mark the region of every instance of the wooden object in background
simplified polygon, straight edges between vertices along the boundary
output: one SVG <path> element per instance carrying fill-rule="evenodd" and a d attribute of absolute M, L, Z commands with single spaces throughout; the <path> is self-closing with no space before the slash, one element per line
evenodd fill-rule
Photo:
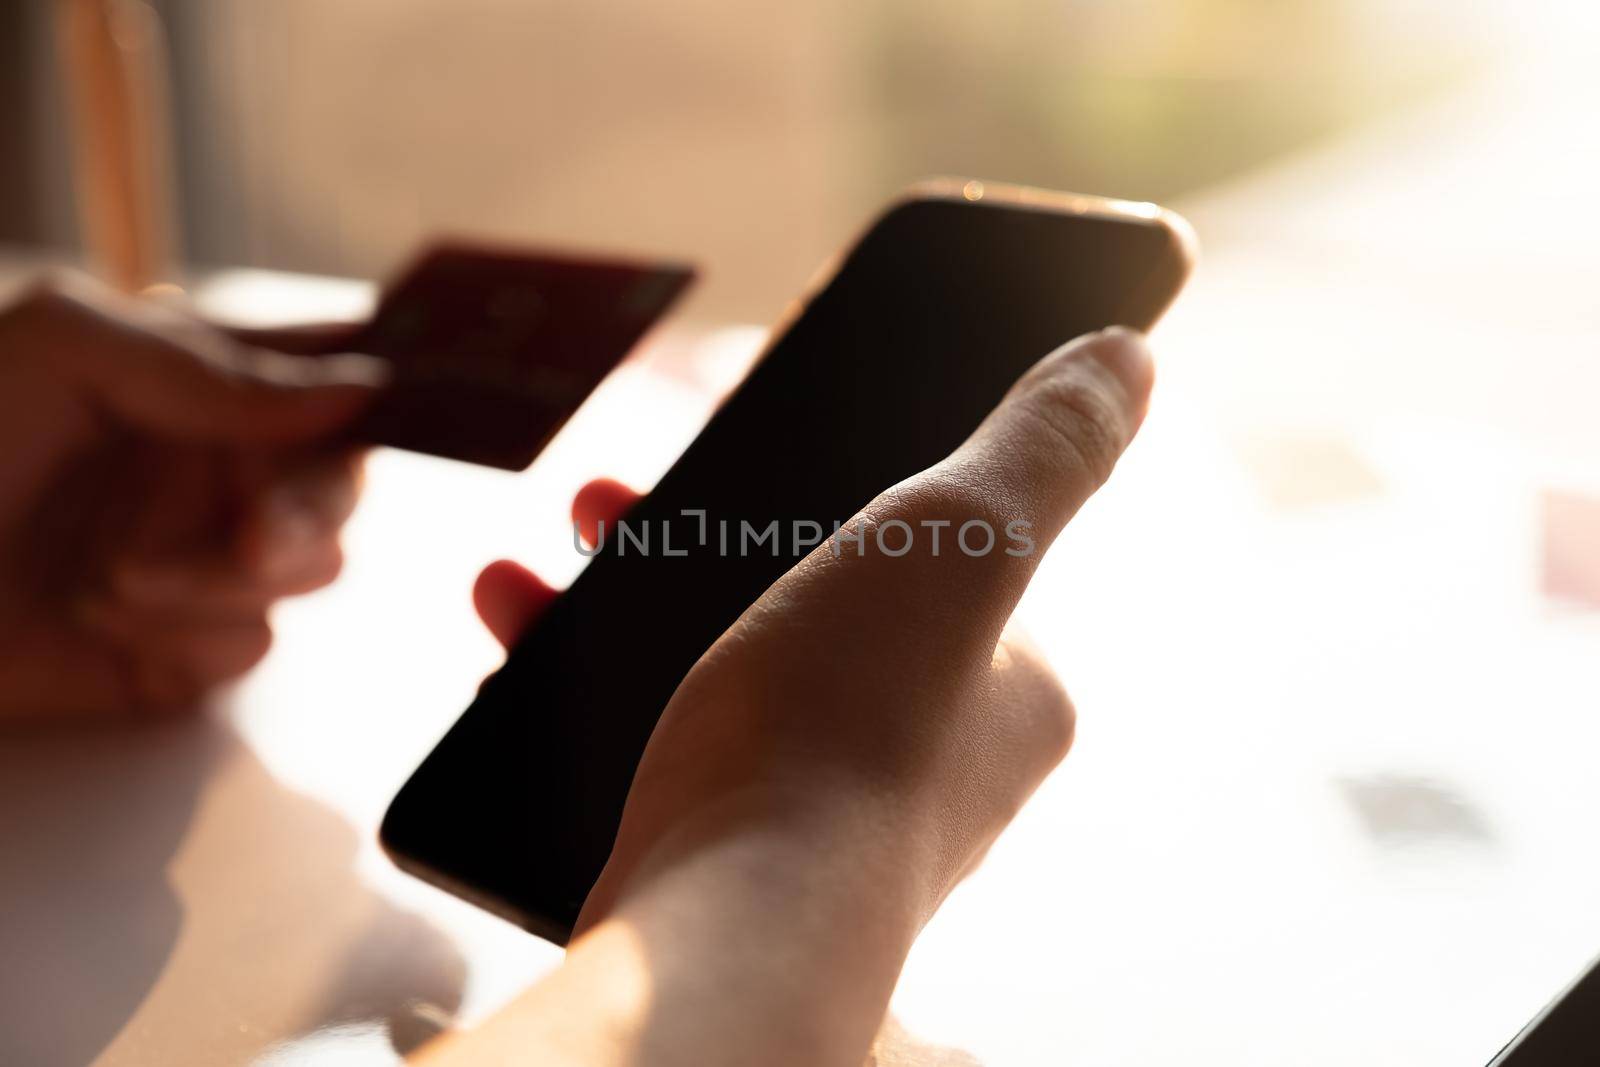
<path fill-rule="evenodd" d="M 112 284 L 131 293 L 174 278 L 175 227 L 164 44 L 158 15 L 144 0 L 57 0 L 59 52 L 71 108 L 78 210 L 85 247 L 92 265 Z"/>

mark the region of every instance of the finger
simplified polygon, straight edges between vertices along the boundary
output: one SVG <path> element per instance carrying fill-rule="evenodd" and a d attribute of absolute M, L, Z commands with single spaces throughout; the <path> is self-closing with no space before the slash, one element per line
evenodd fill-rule
<path fill-rule="evenodd" d="M 265 569 L 254 573 L 252 585 L 241 592 L 253 591 L 269 603 L 286 598 L 304 595 L 324 588 L 335 582 L 343 570 L 345 555 L 336 533 L 323 538 L 301 543 L 291 551 L 287 548 L 272 556 Z"/>
<path fill-rule="evenodd" d="M 133 670 L 137 690 L 147 703 L 165 704 L 198 695 L 218 684 L 239 677 L 264 658 L 271 646 L 272 633 L 264 612 L 229 620 L 200 619 L 88 606 L 79 614 L 90 633 L 125 650 Z"/>
<path fill-rule="evenodd" d="M 279 327 L 254 327 L 220 326 L 216 327 L 236 341 L 249 346 L 270 349 L 295 355 L 316 356 L 350 350 L 350 343 L 363 327 L 362 323 L 331 322 L 327 323 L 308 323 Z"/>
<path fill-rule="evenodd" d="M 236 539 L 236 555 L 245 569 L 270 585 L 282 580 L 283 576 L 304 570 L 307 559 L 318 557 L 337 539 L 340 528 L 353 512 L 360 495 L 364 453 L 344 450 L 291 459 L 288 464 L 241 476 L 265 484 L 247 485 L 244 490 L 252 499 Z"/>
<path fill-rule="evenodd" d="M 233 491 L 245 497 L 243 520 L 229 520 L 227 531 L 188 552 L 125 556 L 110 567 L 105 598 L 110 604 L 203 618 L 226 618 L 261 610 L 278 599 L 314 591 L 336 580 L 344 560 L 338 537 L 359 496 L 362 453 L 342 450 L 290 458 L 242 453 L 232 459 Z"/>
<path fill-rule="evenodd" d="M 599 530 L 602 523 L 612 526 L 637 504 L 642 495 L 624 484 L 608 477 L 589 481 L 576 493 L 572 506 L 572 517 L 584 541 L 592 547 L 600 542 Z"/>
<path fill-rule="evenodd" d="M 1066 756 L 1075 737 L 1076 709 L 1052 668 L 1026 636 L 1008 625 L 992 656 L 985 717 L 990 723 L 1005 722 L 1008 728 L 990 731 L 983 743 L 971 747 L 976 756 L 966 767 L 972 776 L 952 775 L 948 791 L 964 811 L 987 813 L 988 823 L 974 827 L 975 840 L 967 842 L 954 858 L 946 885 L 952 887 L 981 864 L 989 848 L 1045 778 Z M 959 793 L 971 788 L 977 795 L 967 804 Z"/>
<path fill-rule="evenodd" d="M 966 487 L 981 486 L 985 497 L 1002 502 L 1031 521 L 1042 551 L 1103 483 L 1142 422 L 1153 382 L 1154 366 L 1142 336 L 1130 330 L 1115 328 L 1079 339 L 1053 352 L 1024 375 L 966 443 L 938 470 L 942 479 Z"/>
<path fill-rule="evenodd" d="M 171 308 L 121 297 L 74 276 L 64 276 L 34 288 L 0 318 L 0 338 L 8 330 L 26 330 L 31 343 L 17 348 L 45 361 L 53 373 L 66 376 L 97 408 L 140 428 L 178 438 L 217 441 L 287 441 L 313 439 L 342 426 L 364 408 L 386 377 L 386 365 L 372 357 L 353 355 L 302 358 L 245 345 Z"/>
<path fill-rule="evenodd" d="M 836 552 L 851 559 L 852 579 L 866 596 L 894 606 L 911 617 L 938 621 L 929 628 L 955 641 L 974 638 L 990 649 L 1043 555 L 1064 526 L 1107 477 L 1142 420 L 1152 383 L 1153 367 L 1143 339 L 1131 330 L 1113 329 L 1076 340 L 1050 354 L 1023 376 L 971 437 L 946 460 L 879 495 L 846 529 L 864 534 L 858 542 L 829 541 L 813 557 Z"/>
<path fill-rule="evenodd" d="M 558 595 L 557 591 L 524 567 L 512 561 L 502 560 L 490 564 L 481 572 L 474 586 L 473 597 L 478 614 L 495 639 L 509 652 L 527 629 Z"/>
<path fill-rule="evenodd" d="M 156 614 L 176 618 L 227 620 L 261 614 L 277 600 L 308 593 L 331 584 L 341 572 L 344 556 L 336 537 L 330 536 L 298 546 L 293 554 L 281 553 L 273 558 L 271 570 L 247 569 L 228 561 L 158 563 L 146 561 L 126 561 L 112 568 L 105 597 L 92 602 L 108 611 Z"/>
<path fill-rule="evenodd" d="M 480 617 L 497 641 L 509 651 L 531 624 L 558 595 L 557 591 L 524 567 L 511 561 L 502 560 L 491 564 L 481 573 L 474 587 L 474 601 Z M 599 524 L 614 522 L 629 510 L 642 496 L 614 479 L 594 479 L 582 487 L 573 499 L 572 516 L 582 536 L 591 544 L 597 543 Z"/>
<path fill-rule="evenodd" d="M 223 683 L 240 677 L 265 658 L 272 644 L 272 632 L 264 616 L 256 619 L 221 625 L 215 623 L 175 625 L 146 632 L 136 645 L 141 661 L 159 664 L 192 683 L 194 693 L 202 693 Z"/>

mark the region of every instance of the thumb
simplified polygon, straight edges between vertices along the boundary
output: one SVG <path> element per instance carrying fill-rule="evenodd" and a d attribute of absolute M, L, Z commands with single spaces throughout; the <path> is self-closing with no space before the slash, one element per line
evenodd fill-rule
<path fill-rule="evenodd" d="M 943 461 L 881 494 L 850 524 L 862 532 L 842 554 L 849 560 L 850 582 L 870 603 L 899 605 L 910 617 L 946 620 L 949 638 L 990 650 L 1050 544 L 1091 495 L 1102 485 L 1143 419 L 1153 381 L 1153 363 L 1140 334 L 1115 327 L 1068 343 L 1037 363 L 1014 386 L 967 441 Z M 815 554 L 841 554 L 838 535 Z"/>
<path fill-rule="evenodd" d="M 34 358 L 100 409 L 131 425 L 164 436 L 222 442 L 287 442 L 313 439 L 336 430 L 365 408 L 386 377 L 386 364 L 373 357 L 352 354 L 301 358 L 243 344 L 174 309 L 124 298 L 73 275 L 39 285 L 8 312 L 2 325 L 21 356 Z"/>
<path fill-rule="evenodd" d="M 1143 421 L 1154 379 L 1154 363 L 1141 333 L 1122 327 L 1114 327 L 1076 339 L 1051 353 L 1024 374 L 969 439 L 929 475 L 981 487 L 983 493 L 1032 523 L 1042 552 L 1106 480 Z"/>

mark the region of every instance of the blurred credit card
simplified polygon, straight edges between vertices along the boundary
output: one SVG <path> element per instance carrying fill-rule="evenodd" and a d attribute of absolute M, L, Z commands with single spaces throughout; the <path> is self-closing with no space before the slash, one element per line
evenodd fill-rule
<path fill-rule="evenodd" d="M 352 429 L 357 439 L 509 470 L 527 468 L 551 437 L 687 287 L 695 272 L 684 265 L 619 261 L 450 244 L 433 246 L 384 292 L 373 318 L 343 347 L 389 360 L 393 369 L 392 383 Z"/>

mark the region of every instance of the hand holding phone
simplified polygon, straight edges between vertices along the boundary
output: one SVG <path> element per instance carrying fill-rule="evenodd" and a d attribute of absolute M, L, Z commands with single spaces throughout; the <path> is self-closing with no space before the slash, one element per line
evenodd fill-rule
<path fill-rule="evenodd" d="M 474 704 L 397 797 L 383 826 L 383 841 L 397 863 L 559 942 L 565 941 L 612 851 L 624 804 L 661 711 L 702 656 L 774 582 L 875 495 L 938 462 L 969 437 L 1020 376 L 1065 339 L 1119 322 L 1146 329 L 1173 299 L 1190 267 L 1187 227 L 1156 207 L 968 183 L 921 190 L 882 216 L 776 337 L 764 358 L 647 498 L 639 502 L 570 589 L 550 604 Z M 919 530 L 885 522 L 890 545 L 874 547 L 892 557 L 907 533 L 931 549 L 1017 558 L 1047 542 L 1022 516 L 981 515 Z M 893 600 L 864 604 L 862 617 L 837 619 L 841 627 L 891 624 L 877 615 L 902 607 Z M 922 633 L 914 612 L 893 625 L 908 642 Z M 812 675 L 779 671 L 775 676 L 803 691 Z M 1090 412 L 1079 412 L 1085 430 L 1100 425 Z M 1009 484 L 998 467 L 988 480 L 998 488 Z"/>
<path fill-rule="evenodd" d="M 1014 388 L 971 438 L 947 459 L 881 493 L 843 526 L 862 530 L 865 547 L 821 545 L 769 588 L 696 663 L 665 708 L 639 763 L 608 864 L 585 905 L 577 932 L 611 912 L 640 871 L 753 819 L 810 822 L 829 840 L 838 826 L 848 842 L 866 836 L 897 857 L 898 890 L 919 898 L 918 922 L 924 921 L 1071 745 L 1073 709 L 1047 665 L 1006 626 L 1017 600 L 1057 533 L 1103 481 L 1140 424 L 1151 385 L 1152 365 L 1142 337 L 1117 329 L 1081 339 L 1048 356 Z M 1026 524 L 1034 544 L 1030 551 L 962 552 L 957 531 L 969 523 Z M 939 529 L 950 534 L 937 550 L 929 538 L 901 534 Z"/>
<path fill-rule="evenodd" d="M 1073 709 L 1043 661 L 1004 626 L 1017 597 L 1058 529 L 1105 477 L 1142 416 L 1150 381 L 1149 357 L 1137 335 L 1113 330 L 1067 345 L 1030 372 L 956 453 L 876 497 L 856 517 L 870 530 L 1003 518 L 1013 507 L 1029 518 L 1039 551 L 1023 555 L 934 552 L 930 539 L 902 555 L 816 550 L 765 593 L 693 667 L 658 723 L 633 782 L 615 848 L 583 911 L 565 966 L 481 1030 L 437 1047 L 428 1067 L 550 1055 L 558 1028 L 561 1055 L 576 1062 L 606 1062 L 615 1049 L 644 1049 L 663 1062 L 857 1063 L 878 1027 L 910 941 L 956 881 L 972 866 L 1071 742 Z"/>

